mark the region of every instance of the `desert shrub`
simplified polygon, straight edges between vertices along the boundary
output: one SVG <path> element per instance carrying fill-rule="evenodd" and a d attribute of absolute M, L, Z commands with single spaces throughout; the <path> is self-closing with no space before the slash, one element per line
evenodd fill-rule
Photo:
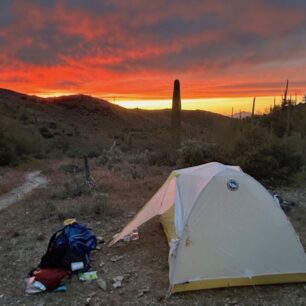
<path fill-rule="evenodd" d="M 178 151 L 178 164 L 181 166 L 188 167 L 198 165 L 216 160 L 215 151 L 215 145 L 207 143 L 197 140 L 193 139 L 189 139 L 189 140 L 184 141 Z"/>
<path fill-rule="evenodd" d="M 83 167 L 76 164 L 75 164 L 69 163 L 71 164 L 65 164 L 61 166 L 60 165 L 60 169 L 64 172 L 68 174 L 73 174 L 80 173 L 84 171 L 84 168 Z"/>
<path fill-rule="evenodd" d="M 107 201 L 107 194 L 97 191 L 95 192 L 94 192 L 92 197 L 92 201 L 88 202 L 82 204 L 80 208 L 80 213 L 83 215 L 105 215 L 109 214 L 110 210 L 110 208 Z"/>
<path fill-rule="evenodd" d="M 75 154 L 70 154 L 71 147 L 71 143 L 66 135 L 61 135 L 61 136 L 56 138 L 48 143 L 48 153 L 50 157 L 61 158 L 66 154 L 70 157 L 74 157 L 77 155 Z"/>
<path fill-rule="evenodd" d="M 4 138 L 1 137 L 1 134 L 0 137 L 0 166 L 5 166 L 14 164 L 17 162 L 17 158 L 16 153 L 14 148 L 11 143 L 6 142 Z"/>
<path fill-rule="evenodd" d="M 35 157 L 39 157 L 42 156 L 42 150 L 39 141 L 39 137 L 35 134 L 37 133 L 30 134 L 27 132 L 20 131 L 11 134 L 11 140 L 14 145 L 16 154 L 18 157 L 29 156 L 31 155 Z"/>
<path fill-rule="evenodd" d="M 294 174 L 293 181 L 296 187 L 303 188 L 305 188 L 306 184 L 306 167 L 304 166 L 301 172 L 298 172 L 295 176 Z"/>
<path fill-rule="evenodd" d="M 44 126 L 39 129 L 39 130 L 42 137 L 47 139 L 52 138 L 54 137 L 53 133 L 46 127 Z"/>
<path fill-rule="evenodd" d="M 115 141 L 112 146 L 108 149 L 104 149 L 102 153 L 96 160 L 97 165 L 101 166 L 101 165 L 105 166 L 110 169 L 114 169 L 114 168 L 117 164 L 121 162 L 123 153 L 122 152 L 119 146 L 118 146 Z"/>
<path fill-rule="evenodd" d="M 231 163 L 239 165 L 243 170 L 258 179 L 272 183 L 288 183 L 292 180 L 293 175 L 302 169 L 303 163 L 302 155 L 294 147 L 290 145 L 284 140 L 278 138 L 267 134 L 264 130 L 257 129 L 248 130 L 241 134 L 241 136 L 236 140 L 233 152 L 231 158 Z"/>
<path fill-rule="evenodd" d="M 139 152 L 139 151 L 135 153 L 128 156 L 128 161 L 133 164 L 146 164 L 148 163 L 150 159 L 150 155 L 148 150 L 144 150 L 146 151 Z"/>
<path fill-rule="evenodd" d="M 97 214 L 102 214 L 106 213 L 108 209 L 107 200 L 107 195 L 104 193 L 98 192 L 94 194 L 94 212 Z"/>
<path fill-rule="evenodd" d="M 72 178 L 63 184 L 64 185 L 52 195 L 52 198 L 56 198 L 62 200 L 69 198 L 73 198 L 86 194 L 90 194 L 92 190 L 88 185 L 85 180 L 86 179 L 82 176 L 73 176 Z"/>
<path fill-rule="evenodd" d="M 107 194 L 103 193 L 98 190 L 92 190 L 89 196 L 78 199 L 73 199 L 69 198 L 56 202 L 51 202 L 56 204 L 55 211 L 54 209 L 47 207 L 49 212 L 51 212 L 51 217 L 56 217 L 61 221 L 62 221 L 68 218 L 81 218 L 83 219 L 88 217 L 91 218 L 99 216 L 99 218 L 108 217 L 113 217 L 117 216 L 120 211 L 116 208 L 110 205 L 109 206 L 108 198 Z"/>
<path fill-rule="evenodd" d="M 41 158 L 43 155 L 42 149 L 40 145 L 40 137 L 36 131 L 32 129 L 20 129 L 13 120 L 6 122 L 1 122 L 0 127 L 0 166 L 13 165 L 17 164 L 20 161 L 26 159 L 30 157 L 34 157 Z"/>
<path fill-rule="evenodd" d="M 171 167 L 176 165 L 176 156 L 172 153 L 176 153 L 176 150 L 173 152 L 173 149 L 166 146 L 163 147 L 159 148 L 156 150 L 150 153 L 148 157 L 148 161 L 149 165 L 156 166 L 171 166 Z"/>

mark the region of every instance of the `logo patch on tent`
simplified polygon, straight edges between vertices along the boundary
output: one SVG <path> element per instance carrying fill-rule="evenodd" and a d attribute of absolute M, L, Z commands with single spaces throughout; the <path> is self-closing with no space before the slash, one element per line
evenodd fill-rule
<path fill-rule="evenodd" d="M 237 181 L 233 179 L 230 179 L 227 183 L 227 188 L 231 191 L 235 191 L 239 189 L 239 185 Z"/>

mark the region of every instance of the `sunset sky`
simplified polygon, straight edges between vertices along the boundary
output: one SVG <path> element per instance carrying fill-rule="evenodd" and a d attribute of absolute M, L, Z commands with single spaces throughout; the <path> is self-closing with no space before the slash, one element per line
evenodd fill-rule
<path fill-rule="evenodd" d="M 183 108 L 202 109 L 229 114 L 233 105 L 235 111 L 250 111 L 253 96 L 258 97 L 257 111 L 262 112 L 272 104 L 275 96 L 278 103 L 285 86 L 286 78 L 290 81 L 289 94 L 300 99 L 306 92 L 306 0 L 209 0 L 120 0 L 64 0 L 60 1 L 50 0 L 0 0 L 0 87 L 36 95 L 47 96 L 76 93 L 82 93 L 100 97 L 127 107 L 160 108 L 169 107 L 174 79 L 180 79 Z"/>

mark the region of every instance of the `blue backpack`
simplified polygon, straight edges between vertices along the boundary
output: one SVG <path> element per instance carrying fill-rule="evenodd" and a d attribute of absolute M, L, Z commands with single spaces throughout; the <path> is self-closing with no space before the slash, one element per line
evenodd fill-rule
<path fill-rule="evenodd" d="M 43 256 L 39 265 L 40 268 L 62 268 L 67 270 L 71 270 L 71 262 L 78 262 L 82 261 L 84 265 L 83 271 L 87 271 L 90 267 L 90 252 L 96 248 L 97 242 L 96 238 L 92 231 L 85 226 L 81 224 L 75 222 L 66 226 L 60 230 L 54 233 L 50 239 L 47 250 L 46 254 Z"/>

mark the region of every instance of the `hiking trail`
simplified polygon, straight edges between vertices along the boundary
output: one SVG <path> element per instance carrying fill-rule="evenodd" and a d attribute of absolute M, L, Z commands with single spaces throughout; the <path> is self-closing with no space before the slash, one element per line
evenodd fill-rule
<path fill-rule="evenodd" d="M 41 174 L 41 171 L 34 171 L 26 174 L 24 183 L 14 188 L 9 192 L 0 196 L 0 210 L 1 210 L 7 207 L 17 201 L 20 200 L 25 197 L 25 195 L 35 189 L 44 187 L 46 186 L 48 182 L 47 177 Z"/>

